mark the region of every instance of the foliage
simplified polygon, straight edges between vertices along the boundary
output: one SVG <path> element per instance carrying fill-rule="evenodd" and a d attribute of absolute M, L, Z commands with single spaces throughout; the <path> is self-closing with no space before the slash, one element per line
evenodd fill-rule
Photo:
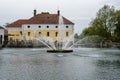
<path fill-rule="evenodd" d="M 115 25 L 117 22 L 115 14 L 115 10 L 113 6 L 111 7 L 107 5 L 104 6 L 104 7 L 99 10 L 97 14 L 97 18 L 101 20 L 102 24 L 104 27 L 104 29 L 105 27 L 107 31 L 111 33 L 114 31 L 115 27 Z"/>
<path fill-rule="evenodd" d="M 81 39 L 80 43 L 100 43 L 101 41 L 105 41 L 103 40 L 105 39 L 97 35 L 92 35 L 94 36 L 87 36 L 82 39 Z"/>
<path fill-rule="evenodd" d="M 49 14 L 49 12 L 43 12 L 40 14 Z"/>
<path fill-rule="evenodd" d="M 75 33 L 74 38 L 78 38 L 79 37 L 77 33 Z"/>
<path fill-rule="evenodd" d="M 94 19 L 90 22 L 90 26 L 89 27 L 84 29 L 82 33 L 83 36 L 84 34 L 84 37 L 87 36 L 97 35 L 104 38 L 104 39 L 109 40 L 113 40 L 113 36 L 115 38 L 117 36 L 120 36 L 120 11 L 116 11 L 113 6 L 111 7 L 107 5 L 105 5 L 100 9 L 98 10 L 100 11 L 98 11 L 96 16 L 95 19 Z M 115 34 L 116 32 L 116 35 Z"/>
<path fill-rule="evenodd" d="M 93 27 L 87 27 L 89 28 L 85 28 L 83 31 L 83 34 L 87 36 L 92 35 L 94 35 L 94 31 Z"/>
<path fill-rule="evenodd" d="M 120 10 L 119 10 L 117 11 L 116 12 L 116 16 L 118 23 L 117 21 L 115 32 L 114 37 L 114 41 L 119 42 L 120 42 Z"/>

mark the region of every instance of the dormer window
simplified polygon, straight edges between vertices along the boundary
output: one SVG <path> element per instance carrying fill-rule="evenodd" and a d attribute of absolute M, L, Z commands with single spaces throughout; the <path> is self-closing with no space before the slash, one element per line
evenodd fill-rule
<path fill-rule="evenodd" d="M 67 29 L 69 26 L 66 26 Z"/>
<path fill-rule="evenodd" d="M 30 26 L 26 26 L 29 28 L 30 28 Z"/>
<path fill-rule="evenodd" d="M 41 28 L 41 26 L 38 26 L 38 28 Z"/>
<path fill-rule="evenodd" d="M 58 28 L 58 26 L 54 26 L 57 28 Z"/>
<path fill-rule="evenodd" d="M 49 26 L 46 27 L 49 28 Z"/>

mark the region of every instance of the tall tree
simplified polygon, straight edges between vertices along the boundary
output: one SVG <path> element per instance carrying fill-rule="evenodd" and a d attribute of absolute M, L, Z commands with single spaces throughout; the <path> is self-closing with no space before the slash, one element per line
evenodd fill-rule
<path fill-rule="evenodd" d="M 79 40 L 79 36 L 76 32 L 74 36 L 75 42 Z"/>
<path fill-rule="evenodd" d="M 117 24 L 116 25 L 115 34 L 118 36 L 120 36 L 120 10 L 116 11 Z"/>
<path fill-rule="evenodd" d="M 112 40 L 113 38 L 112 39 L 113 35 L 112 34 L 116 32 L 118 33 L 116 34 L 120 34 L 120 22 L 119 23 L 118 20 L 120 21 L 120 12 L 119 10 L 117 13 L 116 12 L 113 6 L 104 5 L 101 9 L 100 8 L 96 15 L 95 19 L 92 20 L 89 27 L 84 29 L 82 33 L 82 35 L 87 36 L 97 35 L 104 38 L 104 39 L 108 40 Z M 116 14 L 117 14 L 118 15 L 116 19 Z M 117 29 L 116 27 L 117 25 Z"/>
<path fill-rule="evenodd" d="M 96 18 L 101 21 L 99 22 L 101 23 L 97 24 L 97 28 L 100 24 L 102 28 L 103 26 L 103 28 L 106 32 L 105 35 L 107 39 L 111 39 L 110 38 L 112 34 L 112 32 L 113 34 L 116 27 L 116 24 L 117 22 L 115 14 L 115 10 L 113 6 L 111 7 L 107 5 L 104 5 L 97 13 L 97 14 Z"/>
<path fill-rule="evenodd" d="M 95 33 L 95 29 L 93 27 L 89 27 L 84 29 L 82 34 L 85 36 L 89 36 L 97 34 Z"/>
<path fill-rule="evenodd" d="M 116 10 L 116 14 L 117 22 L 116 27 L 113 40 L 117 42 L 120 42 L 120 10 L 118 10 L 117 12 Z"/>
<path fill-rule="evenodd" d="M 102 20 L 98 19 L 100 18 L 95 18 L 91 23 L 91 25 L 93 28 L 94 35 L 98 35 L 102 37 L 106 37 L 106 34 L 105 36 L 106 32 L 106 31 L 103 25 L 102 24 Z"/>

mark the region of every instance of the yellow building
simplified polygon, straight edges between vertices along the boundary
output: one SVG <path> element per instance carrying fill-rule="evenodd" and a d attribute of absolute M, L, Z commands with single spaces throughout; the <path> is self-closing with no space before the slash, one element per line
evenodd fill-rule
<path fill-rule="evenodd" d="M 74 23 L 64 17 L 62 17 L 63 21 L 63 25 L 60 25 L 59 22 L 60 12 L 58 9 L 57 14 L 50 14 L 47 12 L 43 12 L 40 14 L 36 14 L 37 12 L 38 11 L 34 10 L 34 14 L 33 17 L 32 17 L 29 19 L 20 19 L 14 22 L 7 25 L 6 27 L 8 30 L 8 34 L 10 34 L 14 36 L 10 36 L 9 39 L 16 40 L 20 40 L 18 41 L 25 40 L 33 40 L 35 38 L 43 38 L 47 37 L 48 39 L 52 39 L 54 41 L 58 40 L 59 38 L 57 37 L 61 36 L 62 39 L 64 39 L 68 38 L 72 36 L 74 32 Z"/>

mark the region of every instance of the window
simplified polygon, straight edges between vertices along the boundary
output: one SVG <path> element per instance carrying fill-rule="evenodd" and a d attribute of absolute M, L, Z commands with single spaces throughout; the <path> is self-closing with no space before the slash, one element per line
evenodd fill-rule
<path fill-rule="evenodd" d="M 27 27 L 30 28 L 30 26 Z"/>
<path fill-rule="evenodd" d="M 69 35 L 68 31 L 67 33 L 66 31 L 66 37 L 70 36 Z"/>
<path fill-rule="evenodd" d="M 58 32 L 56 32 L 55 34 L 56 38 L 58 36 Z"/>
<path fill-rule="evenodd" d="M 41 26 L 38 26 L 38 28 L 41 28 Z"/>
<path fill-rule="evenodd" d="M 49 28 L 49 26 L 46 27 Z"/>
<path fill-rule="evenodd" d="M 41 32 L 39 32 L 39 36 L 41 36 Z"/>
<path fill-rule="evenodd" d="M 2 44 L 2 34 L 0 37 L 0 44 Z"/>
<path fill-rule="evenodd" d="M 69 26 L 66 26 L 67 29 Z"/>
<path fill-rule="evenodd" d="M 28 32 L 28 36 L 30 36 L 30 32 Z"/>
<path fill-rule="evenodd" d="M 20 31 L 20 35 L 22 35 L 22 31 Z"/>
<path fill-rule="evenodd" d="M 51 36 L 50 35 L 48 31 L 47 33 L 47 37 Z"/>
<path fill-rule="evenodd" d="M 58 26 L 55 27 L 58 28 Z"/>

